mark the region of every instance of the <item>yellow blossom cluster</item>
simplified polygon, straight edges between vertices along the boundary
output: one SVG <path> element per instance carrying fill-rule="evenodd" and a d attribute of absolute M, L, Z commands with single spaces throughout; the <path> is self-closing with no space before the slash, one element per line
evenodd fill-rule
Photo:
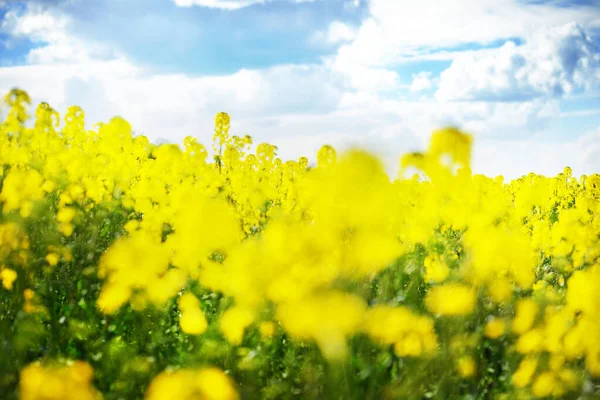
<path fill-rule="evenodd" d="M 83 109 L 70 107 L 59 130 L 59 114 L 44 102 L 37 108 L 34 128 L 25 127 L 27 94 L 15 89 L 6 98 L 10 111 L 0 130 L 0 158 L 3 162 L 0 233 L 0 279 L 4 290 L 11 290 L 21 273 L 27 274 L 30 242 L 22 227 L 36 221 L 45 206 L 53 214 L 48 226 L 57 239 L 45 246 L 42 258 L 52 269 L 79 260 L 102 284 L 94 306 L 109 317 L 129 308 L 138 313 L 176 301 L 179 329 L 202 340 L 212 324 L 232 346 L 240 346 L 255 327 L 265 340 L 281 332 L 297 342 L 314 343 L 329 362 L 348 359 L 350 338 L 361 335 L 400 358 L 434 357 L 451 352 L 452 327 L 468 324 L 476 334 L 452 361 L 461 378 L 470 379 L 482 373 L 473 352 L 478 342 L 506 343 L 509 354 L 517 359 L 511 374 L 514 389 L 537 397 L 558 396 L 579 389 L 585 377 L 600 377 L 600 175 L 572 177 L 569 167 L 555 178 L 530 174 L 509 183 L 470 172 L 472 136 L 451 127 L 434 132 L 427 151 L 402 156 L 399 175 L 391 180 L 378 158 L 360 149 L 338 154 L 331 146 L 322 146 L 314 166 L 304 157 L 291 162 L 279 159 L 276 147 L 264 142 L 251 151 L 252 138 L 229 135 L 230 117 L 222 112 L 216 116 L 211 161 L 207 149 L 194 138 L 187 137 L 181 145 L 154 145 L 119 117 L 86 131 Z M 155 377 L 146 394 L 147 399 L 187 398 L 238 399 L 233 381 L 218 368 L 168 370 Z M 53 372 L 36 363 L 21 371 L 22 399 L 40 399 L 40 385 L 53 385 L 57 398 L 94 398 L 89 366 L 81 361 Z M 95 266 L 74 258 L 65 243 L 77 242 L 86 217 L 101 208 L 124 214 L 123 228 Z M 189 288 L 192 284 L 229 299 L 231 306 L 214 317 Z M 401 277 L 385 300 L 373 299 L 392 285 L 391 272 Z M 19 290 L 26 290 L 30 310 L 34 293 L 25 276 Z"/>
<path fill-rule="evenodd" d="M 397 355 L 401 357 L 410 356 L 419 356 L 424 353 L 429 353 L 433 352 L 437 349 L 438 345 L 437 339 L 434 328 L 434 320 L 428 317 L 416 315 L 405 307 L 373 306 L 368 312 L 363 329 L 376 341 L 386 344 L 394 344 L 394 350 Z"/>
<path fill-rule="evenodd" d="M 101 400 L 104 396 L 92 386 L 93 370 L 88 363 L 81 361 L 68 361 L 55 365 L 44 365 L 38 361 L 27 366 L 21 371 L 20 384 L 20 399 L 25 400 Z M 156 376 L 146 391 L 144 398 L 148 400 L 178 399 L 185 400 L 199 399 L 210 400 L 238 400 L 239 396 L 230 378 L 219 369 L 211 366 L 196 370 L 187 370 L 165 371 Z"/>
<path fill-rule="evenodd" d="M 206 331 L 208 325 L 205 317 L 200 307 L 200 303 L 194 295 L 190 293 L 186 293 L 178 299 L 178 304 L 182 314 L 179 320 L 179 323 L 182 331 L 188 334 L 201 334 Z"/>
<path fill-rule="evenodd" d="M 207 400 L 238 400 L 239 396 L 233 385 L 231 379 L 219 369 L 210 367 L 197 370 L 188 370 L 166 371 L 161 373 L 153 380 L 146 393 L 145 400 L 152 400 L 177 399 L 186 400 L 200 399 Z"/>
<path fill-rule="evenodd" d="M 20 400 L 38 400 L 42 399 L 55 400 L 97 400 L 102 399 L 101 394 L 92 386 L 93 373 L 93 369 L 88 363 L 81 361 L 75 361 L 73 362 L 68 362 L 64 365 L 49 366 L 45 366 L 38 362 L 33 363 L 24 368 L 21 372 L 20 383 Z"/>

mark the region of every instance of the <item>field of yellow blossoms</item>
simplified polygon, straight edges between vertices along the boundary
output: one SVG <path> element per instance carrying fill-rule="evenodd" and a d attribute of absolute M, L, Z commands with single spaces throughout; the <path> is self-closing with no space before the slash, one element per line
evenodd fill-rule
<path fill-rule="evenodd" d="M 253 147 L 252 138 L 229 135 L 229 115 L 218 113 L 211 151 L 189 136 L 182 145 L 154 145 L 145 137 L 132 134 L 132 127 L 119 116 L 93 130 L 84 130 L 84 111 L 73 105 L 62 117 L 45 102 L 38 105 L 31 119 L 28 93 L 14 88 L 5 98 L 0 133 L 0 398 L 31 400 L 73 399 L 222 400 L 247 399 L 600 399 L 600 175 L 573 177 L 569 168 L 552 178 L 531 174 L 510 182 L 470 173 L 472 137 L 452 127 L 433 132 L 428 149 L 400 157 L 400 176 L 390 180 L 378 158 L 360 149 L 338 154 L 331 146 L 322 146 L 313 164 L 306 158 L 288 161 L 277 158 L 276 147 L 265 143 Z"/>

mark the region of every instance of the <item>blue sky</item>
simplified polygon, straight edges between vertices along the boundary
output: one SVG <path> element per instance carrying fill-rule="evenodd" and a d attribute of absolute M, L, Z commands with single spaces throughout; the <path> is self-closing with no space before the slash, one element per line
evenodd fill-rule
<path fill-rule="evenodd" d="M 268 141 L 278 145 L 281 157 L 313 156 L 320 144 L 330 143 L 340 148 L 359 145 L 379 153 L 392 172 L 401 153 L 423 148 L 432 130 L 451 123 L 475 134 L 474 171 L 513 178 L 531 171 L 553 175 L 568 164 L 578 173 L 600 172 L 600 0 L 565 1 L 473 0 L 403 2 L 396 0 L 33 0 L 0 0 L 0 89 L 3 93 L 15 86 L 25 88 L 36 102 L 47 101 L 61 112 L 74 103 L 84 107 L 89 125 L 120 114 L 131 122 L 135 131 L 157 141 L 178 141 L 190 134 L 209 144 L 214 113 L 227 110 L 232 116 L 234 133 L 252 135 L 256 142 Z"/>
<path fill-rule="evenodd" d="M 284 63 L 315 63 L 331 49 L 311 44 L 311 32 L 316 29 L 326 29 L 329 22 L 342 17 L 354 23 L 359 23 L 358 11 L 344 12 L 343 1 L 337 0 L 298 4 L 280 1 L 264 5 L 259 4 L 234 11 L 203 7 L 178 7 L 172 2 L 161 0 L 127 1 L 108 1 L 69 3 L 62 8 L 69 14 L 76 16 L 73 32 L 83 36 L 110 42 L 119 50 L 129 55 L 134 61 L 153 66 L 165 72 L 181 72 L 195 74 L 217 74 L 232 73 L 242 68 L 261 68 Z"/>

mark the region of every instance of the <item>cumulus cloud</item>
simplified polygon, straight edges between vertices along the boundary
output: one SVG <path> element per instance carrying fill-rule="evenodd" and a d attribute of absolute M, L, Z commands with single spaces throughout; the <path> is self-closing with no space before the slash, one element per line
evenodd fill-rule
<path fill-rule="evenodd" d="M 412 92 L 416 92 L 431 89 L 435 83 L 434 79 L 432 79 L 432 73 L 424 71 L 417 74 L 412 74 L 412 83 L 410 89 Z"/>
<path fill-rule="evenodd" d="M 432 0 L 408 1 L 386 0 L 370 0 L 369 5 L 369 17 L 363 22 L 354 41 L 340 48 L 337 56 L 341 62 L 374 66 L 388 66 L 407 59 L 418 59 L 443 50 L 448 58 L 448 48 L 471 43 L 487 44 L 496 40 L 527 36 L 541 27 L 558 25 L 576 21 L 585 28 L 600 27 L 600 15 L 597 6 L 576 4 L 569 7 L 560 7 L 554 2 L 525 2 L 517 0 L 458 0 L 447 2 Z"/>
<path fill-rule="evenodd" d="M 152 138 L 171 136 L 175 142 L 187 135 L 198 135 L 198 126 L 206 125 L 205 133 L 210 133 L 213 119 L 217 112 L 226 111 L 235 116 L 238 120 L 290 114 L 326 113 L 337 108 L 343 89 L 323 66 L 279 66 L 257 71 L 243 70 L 231 75 L 194 77 L 181 74 L 153 74 L 124 60 L 112 60 L 68 64 L 36 65 L 0 68 L 0 92 L 5 93 L 13 86 L 21 87 L 31 92 L 34 102 L 47 101 L 55 108 L 63 110 L 70 105 L 76 104 L 96 112 L 95 118 L 89 122 L 106 121 L 117 112 L 131 121 L 137 129 Z"/>
<path fill-rule="evenodd" d="M 368 5 L 368 16 L 359 27 L 353 40 L 340 46 L 336 54 L 327 59 L 334 70 L 344 73 L 355 88 L 364 87 L 374 81 L 378 89 L 395 90 L 409 88 L 413 85 L 403 85 L 395 68 L 407 62 L 422 60 L 453 60 L 459 58 L 494 56 L 496 49 L 488 47 L 501 40 L 530 37 L 541 27 L 553 27 L 575 21 L 584 29 L 600 27 L 600 13 L 596 7 L 578 3 L 565 7 L 555 2 L 524 2 L 517 0 L 458 0 L 450 2 L 441 2 L 433 0 L 409 1 L 383 0 L 369 0 Z M 426 84 L 424 79 L 418 79 L 414 89 Z M 440 91 L 441 98 L 451 98 L 445 89 Z M 468 49 L 474 44 L 484 46 L 482 50 Z M 461 82 L 469 79 L 469 75 L 463 74 L 458 77 Z M 519 63 L 518 59 L 505 61 Z M 523 100 L 533 97 L 523 95 Z M 566 52 L 566 48 L 555 50 Z M 499 100 L 500 96 L 490 99 Z M 546 77 L 540 76 L 540 81 Z"/>
<path fill-rule="evenodd" d="M 68 18 L 63 15 L 57 15 L 47 10 L 44 10 L 37 6 L 27 8 L 26 12 L 21 14 L 16 10 L 9 10 L 5 15 L 0 27 L 4 31 L 14 36 L 22 36 L 27 37 L 34 41 L 58 40 L 62 38 L 64 30 L 68 23 Z"/>
<path fill-rule="evenodd" d="M 0 26 L 0 30 L 13 37 L 20 38 L 24 37 L 41 45 L 32 49 L 27 55 L 27 59 L 30 64 L 49 64 L 59 62 L 81 62 L 93 60 L 114 58 L 118 56 L 114 51 L 107 46 L 94 42 L 81 40 L 71 35 L 68 30 L 71 21 L 69 17 L 36 3 L 32 3 L 23 11 L 16 9 L 9 10 L 5 15 Z"/>
<path fill-rule="evenodd" d="M 399 74 L 394 71 L 381 68 L 373 68 L 356 65 L 348 65 L 336 63 L 330 64 L 326 63 L 325 65 L 341 77 L 343 77 L 345 84 L 349 89 L 365 93 L 370 93 L 374 94 L 384 92 L 396 92 L 404 88 L 401 82 Z"/>
<path fill-rule="evenodd" d="M 488 51 L 483 55 L 472 54 L 457 57 L 449 68 L 442 72 L 440 86 L 436 94 L 439 99 L 450 100 L 479 100 L 520 101 L 542 96 L 551 97 L 559 97 L 580 90 L 592 90 L 600 88 L 600 49 L 579 25 L 571 23 L 560 27 L 540 31 L 531 36 L 524 45 L 518 46 L 511 42 L 493 51 Z"/>
<path fill-rule="evenodd" d="M 333 21 L 329 26 L 326 33 L 324 35 L 324 39 L 327 43 L 332 44 L 336 44 L 344 42 L 348 42 L 354 39 L 357 33 L 355 28 L 351 27 L 351 26 L 340 21 Z"/>

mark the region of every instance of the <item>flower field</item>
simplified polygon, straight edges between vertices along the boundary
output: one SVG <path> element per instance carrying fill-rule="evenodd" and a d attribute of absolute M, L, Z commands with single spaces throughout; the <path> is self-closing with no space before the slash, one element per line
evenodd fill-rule
<path fill-rule="evenodd" d="M 86 131 L 83 110 L 73 105 L 63 118 L 45 102 L 29 117 L 30 100 L 26 92 L 14 88 L 4 99 L 5 118 L 0 128 L 0 398 L 5 399 L 149 399 L 463 399 L 600 398 L 600 175 L 574 177 L 568 167 L 554 178 L 530 174 L 512 182 L 471 173 L 472 136 L 450 127 L 433 132 L 428 149 L 399 157 L 400 175 L 391 180 L 378 158 L 360 149 L 340 154 L 325 144 L 314 159 L 280 160 L 273 145 L 262 143 L 254 148 L 251 137 L 230 136 L 228 114 L 217 114 L 211 152 L 194 138 L 188 136 L 182 145 L 153 145 L 146 137 L 133 135 L 131 126 L 119 117 Z"/>

